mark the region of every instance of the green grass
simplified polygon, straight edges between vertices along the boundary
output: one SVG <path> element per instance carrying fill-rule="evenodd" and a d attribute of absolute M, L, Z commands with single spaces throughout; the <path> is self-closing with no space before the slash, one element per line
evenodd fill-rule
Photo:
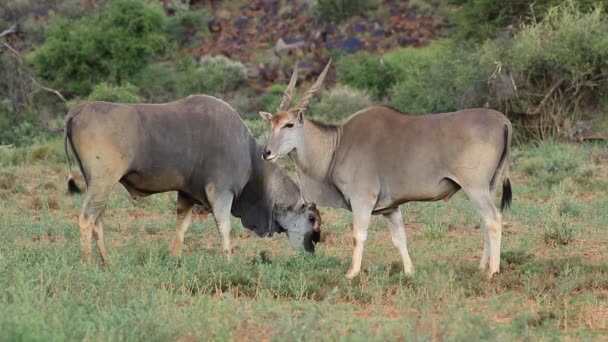
<path fill-rule="evenodd" d="M 231 262 L 223 256 L 212 216 L 203 221 L 195 215 L 182 257 L 170 258 L 168 248 L 175 223 L 175 194 L 161 194 L 133 201 L 122 187 L 114 190 L 105 215 L 105 233 L 112 266 L 103 268 L 98 255 L 93 265 L 82 264 L 76 218 L 83 200 L 81 196 L 66 197 L 64 184 L 65 168 L 59 140 L 40 146 L 0 152 L 0 340 L 355 340 L 536 340 L 571 339 L 594 340 L 605 336 L 608 326 L 606 306 L 608 295 L 608 203 L 605 190 L 608 174 L 607 144 L 565 145 L 552 142 L 537 146 L 515 147 L 511 171 L 514 195 L 513 210 L 505 213 L 501 273 L 489 282 L 477 268 L 482 249 L 482 234 L 475 212 L 463 193 L 459 193 L 448 202 L 412 203 L 403 206 L 409 250 L 417 273 L 404 276 L 398 251 L 392 244 L 384 217 L 373 217 L 360 276 L 352 281 L 345 278 L 352 251 L 350 232 L 351 213 L 322 207 L 324 240 L 313 257 L 292 251 L 284 235 L 259 240 L 233 219 L 232 237 L 237 249 Z M 579 170 L 588 170 L 593 175 L 582 180 Z M 557 231 L 568 238 L 550 237 Z M 542 166 L 538 172 L 530 164 Z"/>

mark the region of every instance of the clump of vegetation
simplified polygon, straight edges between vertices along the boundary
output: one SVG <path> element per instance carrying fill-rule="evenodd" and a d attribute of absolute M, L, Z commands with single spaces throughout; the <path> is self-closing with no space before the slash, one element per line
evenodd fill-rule
<path fill-rule="evenodd" d="M 178 75 L 178 84 L 183 86 L 182 94 L 186 95 L 206 93 L 209 94 L 223 94 L 229 91 L 235 90 L 247 77 L 245 66 L 241 62 L 231 60 L 223 56 L 216 56 L 214 57 L 203 57 L 199 64 L 185 70 Z"/>
<path fill-rule="evenodd" d="M 189 56 L 179 59 L 178 63 L 164 62 L 150 64 L 140 71 L 134 78 L 134 82 L 140 89 L 140 93 L 147 99 L 156 102 L 163 102 L 172 101 L 189 95 L 196 94 L 223 95 L 238 88 L 246 78 L 246 68 L 241 62 L 231 60 L 223 56 L 216 57 L 203 57 L 197 65 Z"/>
<path fill-rule="evenodd" d="M 310 111 L 313 115 L 321 117 L 325 120 L 330 119 L 336 121 L 338 121 L 364 108 L 371 106 L 373 102 L 369 95 L 364 91 L 352 88 L 342 85 L 338 85 L 325 92 L 324 92 L 321 100 L 317 102 L 312 103 L 310 107 Z"/>
<path fill-rule="evenodd" d="M 388 92 L 392 103 L 397 109 L 410 114 L 423 114 L 453 111 L 458 109 L 482 106 L 488 97 L 487 80 L 492 71 L 493 66 L 486 64 L 479 64 L 474 52 L 458 48 L 452 41 L 438 41 L 423 49 L 408 48 L 397 50 L 386 55 L 385 60 L 398 71 L 395 83 Z"/>
<path fill-rule="evenodd" d="M 501 31 L 508 35 L 512 33 L 523 24 L 528 24 L 543 20 L 552 8 L 563 3 L 563 0 L 539 0 L 532 2 L 517 0 L 506 0 L 498 2 L 491 0 L 447 0 L 445 3 L 459 5 L 451 11 L 450 17 L 457 27 L 455 35 L 455 39 L 481 43 L 486 40 L 496 38 Z M 571 3 L 576 4 L 584 13 L 592 11 L 599 5 L 608 11 L 608 0 L 570 0 Z"/>
<path fill-rule="evenodd" d="M 581 166 L 583 163 L 583 157 L 575 146 L 560 144 L 552 140 L 520 150 L 522 151 L 515 157 L 515 162 L 522 170 L 526 175 L 532 177 L 532 183 L 538 186 L 551 187 L 561 184 L 565 179 L 577 177 L 581 171 Z"/>
<path fill-rule="evenodd" d="M 336 72 L 341 82 L 349 86 L 369 92 L 372 97 L 376 100 L 380 100 L 388 94 L 388 90 L 399 80 L 400 73 L 398 71 L 398 67 L 386 61 L 382 57 L 368 54 L 364 52 L 351 56 L 341 58 L 336 64 Z"/>
<path fill-rule="evenodd" d="M 546 216 L 542 219 L 543 237 L 545 243 L 555 246 L 560 245 L 569 245 L 576 237 L 580 227 L 572 222 L 572 215 L 569 211 L 567 201 L 562 194 L 558 194 L 558 196 L 549 203 L 549 210 Z"/>
<path fill-rule="evenodd" d="M 39 75 L 51 82 L 53 86 L 70 93 L 87 94 L 94 85 L 104 81 L 120 84 L 129 79 L 147 64 L 154 53 L 160 49 L 166 41 L 163 32 L 165 14 L 160 6 L 133 0 L 115 0 L 107 3 L 103 8 L 77 20 L 55 19 L 47 28 L 47 38 L 43 44 L 29 56 L 29 60 L 33 63 Z"/>
<path fill-rule="evenodd" d="M 208 34 L 207 24 L 206 26 L 208 14 L 205 10 L 200 10 L 194 11 L 190 10 L 188 4 L 177 8 L 174 15 L 168 18 L 165 27 L 165 31 L 168 41 L 175 42 L 180 46 L 189 46 L 203 38 Z"/>
<path fill-rule="evenodd" d="M 504 76 L 508 75 L 517 91 L 502 103 L 497 104 L 511 112 L 525 113 L 523 122 L 527 131 L 533 138 L 542 139 L 558 136 L 571 138 L 576 132 L 575 125 L 582 119 L 591 119 L 595 112 L 601 120 L 605 120 L 608 103 L 602 96 L 608 91 L 608 86 L 605 81 L 608 77 L 605 61 L 608 60 L 608 37 L 605 33 L 608 22 L 604 14 L 599 7 L 591 12 L 585 13 L 571 3 L 566 4 L 549 9 L 543 21 L 526 25 L 516 34 L 511 42 L 503 44 L 498 43 L 500 48 L 485 56 L 486 61 L 492 60 L 505 66 L 499 74 Z"/>
<path fill-rule="evenodd" d="M 137 87 L 129 83 L 122 86 L 114 86 L 108 83 L 103 82 L 93 87 L 91 94 L 86 98 L 90 101 L 104 101 L 120 103 L 136 103 L 141 102 L 141 98 L 137 95 L 138 89 Z"/>
<path fill-rule="evenodd" d="M 259 100 L 261 104 L 264 111 L 272 113 L 275 113 L 280 103 L 281 103 L 283 94 L 286 88 L 286 85 L 278 84 L 274 84 L 267 89 L 260 97 Z"/>
<path fill-rule="evenodd" d="M 329 21 L 339 22 L 348 18 L 365 14 L 370 10 L 378 6 L 378 0 L 317 0 L 316 9 L 317 14 L 322 21 L 330 22 Z"/>

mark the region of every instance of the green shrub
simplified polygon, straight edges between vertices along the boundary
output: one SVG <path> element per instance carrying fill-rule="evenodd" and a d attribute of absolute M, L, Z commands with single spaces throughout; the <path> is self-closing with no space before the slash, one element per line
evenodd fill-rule
<path fill-rule="evenodd" d="M 181 96 L 177 76 L 178 71 L 173 63 L 167 62 L 163 62 L 159 63 L 152 63 L 143 68 L 133 79 L 134 83 L 140 90 L 140 94 L 149 102 L 155 102 L 159 103 L 164 102 L 168 102 L 176 100 Z"/>
<path fill-rule="evenodd" d="M 487 43 L 481 50 L 486 52 L 480 57 L 486 61 L 496 61 L 503 66 L 501 75 L 510 77 L 517 91 L 515 95 L 495 105 L 509 111 L 527 114 L 522 122 L 528 133 L 534 138 L 545 139 L 556 136 L 571 138 L 575 132 L 574 127 L 580 119 L 592 119 L 592 115 L 600 121 L 606 119 L 603 96 L 608 90 L 608 84 L 602 81 L 608 78 L 608 37 L 606 30 L 608 22 L 600 8 L 588 13 L 583 12 L 571 3 L 565 4 L 548 10 L 543 21 L 525 26 L 516 34 L 512 40 L 500 43 Z M 498 94 L 501 90 L 493 91 Z"/>
<path fill-rule="evenodd" d="M 488 97 L 487 80 L 492 71 L 492 66 L 487 64 L 480 64 L 474 52 L 458 47 L 450 41 L 438 41 L 422 49 L 408 48 L 397 50 L 385 56 L 386 63 L 397 66 L 399 71 L 398 81 L 389 91 L 391 103 L 398 109 L 404 112 L 412 114 L 421 114 L 454 111 L 458 109 L 482 106 Z"/>
<path fill-rule="evenodd" d="M 191 69 L 187 69 L 178 74 L 178 85 L 183 88 L 180 91 L 182 95 L 198 94 L 202 93 L 211 94 L 223 94 L 229 91 L 235 90 L 247 77 L 245 66 L 241 63 L 237 61 L 233 61 L 223 56 L 217 56 L 215 57 L 203 57 L 198 65 Z"/>
<path fill-rule="evenodd" d="M 167 19 L 165 30 L 167 37 L 170 41 L 176 42 L 181 46 L 190 46 L 200 38 L 205 36 L 209 33 L 206 25 L 208 13 L 204 10 L 192 11 L 186 8 L 183 10 L 179 10 L 172 16 Z"/>
<path fill-rule="evenodd" d="M 389 90 L 398 80 L 399 67 L 387 62 L 381 57 L 364 52 L 342 58 L 336 64 L 336 71 L 341 82 L 355 88 L 368 91 L 374 99 L 379 100 L 386 96 Z"/>
<path fill-rule="evenodd" d="M 259 100 L 261 103 L 263 109 L 262 110 L 267 112 L 274 113 L 276 112 L 278 107 L 282 100 L 283 94 L 286 88 L 286 85 L 279 84 L 275 84 L 267 88 L 265 92 L 260 96 Z"/>
<path fill-rule="evenodd" d="M 489 0 L 446 0 L 445 2 L 458 5 L 452 12 L 450 16 L 452 21 L 456 24 L 457 28 L 455 36 L 457 40 L 464 40 L 476 42 L 480 42 L 490 39 L 496 38 L 500 30 L 513 31 L 518 28 L 523 24 L 529 24 L 535 21 L 540 21 L 544 19 L 550 9 L 564 2 L 563 0 L 537 0 L 533 2 L 522 0 L 505 0 L 501 1 Z M 578 5 L 585 12 L 590 12 L 598 5 L 602 6 L 604 10 L 608 10 L 608 1 L 604 0 L 573 0 L 572 2 Z"/>
<path fill-rule="evenodd" d="M 142 69 L 134 78 L 134 82 L 141 90 L 141 94 L 150 102 L 164 102 L 173 101 L 194 94 L 223 95 L 238 88 L 246 78 L 246 70 L 244 65 L 237 61 L 233 61 L 223 56 L 211 57 L 204 56 L 197 66 L 189 56 L 180 59 L 177 63 L 171 62 L 153 63 Z"/>
<path fill-rule="evenodd" d="M 319 102 L 313 102 L 310 106 L 310 113 L 316 116 L 323 118 L 323 120 L 338 121 L 362 109 L 372 106 L 373 103 L 369 95 L 365 92 L 361 90 L 355 89 L 342 85 L 338 85 L 333 88 L 325 92 Z"/>
<path fill-rule="evenodd" d="M 317 0 L 316 9 L 317 14 L 322 21 L 330 22 L 329 21 L 339 22 L 348 18 L 356 16 L 363 15 L 370 10 L 378 6 L 378 0 Z"/>
<path fill-rule="evenodd" d="M 163 46 L 165 39 L 162 33 L 165 16 L 160 6 L 134 0 L 115 0 L 107 3 L 103 8 L 77 20 L 56 19 L 48 26 L 46 42 L 32 53 L 28 58 L 34 65 L 39 75 L 50 81 L 52 86 L 68 92 L 86 94 L 94 85 L 103 81 L 119 84 L 127 80 L 147 64 L 152 55 Z"/>
<path fill-rule="evenodd" d="M 104 82 L 97 85 L 93 87 L 93 90 L 87 99 L 90 101 L 105 101 L 119 103 L 135 103 L 142 102 L 141 98 L 137 94 L 138 90 L 137 87 L 128 83 L 123 86 L 114 86 L 110 84 Z"/>

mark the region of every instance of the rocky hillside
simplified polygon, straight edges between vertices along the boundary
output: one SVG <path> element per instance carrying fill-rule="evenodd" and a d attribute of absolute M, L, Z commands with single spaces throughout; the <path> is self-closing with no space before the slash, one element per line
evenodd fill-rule
<path fill-rule="evenodd" d="M 376 8 L 361 16 L 350 18 L 341 23 L 322 21 L 310 1 L 295 0 L 291 1 L 269 0 L 257 0 L 238 6 L 228 6 L 217 0 L 210 6 L 207 1 L 193 2 L 193 8 L 205 6 L 210 10 L 207 27 L 211 35 L 194 48 L 189 49 L 196 59 L 204 55 L 224 55 L 232 59 L 239 60 L 247 65 L 250 78 L 256 79 L 263 85 L 274 82 L 278 78 L 288 77 L 292 67 L 290 57 L 295 56 L 300 60 L 300 68 L 303 75 L 316 76 L 328 58 L 334 54 L 348 54 L 362 51 L 383 52 L 395 47 L 420 46 L 437 36 L 447 24 L 444 19 L 431 15 L 434 11 L 434 7 L 428 7 L 421 11 L 409 5 L 407 1 L 386 0 Z"/>

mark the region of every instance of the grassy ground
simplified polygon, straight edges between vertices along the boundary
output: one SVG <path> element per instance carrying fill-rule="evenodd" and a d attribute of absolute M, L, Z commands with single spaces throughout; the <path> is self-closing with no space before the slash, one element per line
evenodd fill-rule
<path fill-rule="evenodd" d="M 458 194 L 450 202 L 412 203 L 404 206 L 409 247 L 416 271 L 413 277 L 404 276 L 398 253 L 382 218 L 373 218 L 364 258 L 363 274 L 353 281 L 345 279 L 352 249 L 349 231 L 350 212 L 323 208 L 324 240 L 314 257 L 292 252 L 284 235 L 263 239 L 256 238 L 233 220 L 233 237 L 238 249 L 231 263 L 222 256 L 213 219 L 197 218 L 186 236 L 184 255 L 176 259 L 168 257 L 168 244 L 174 227 L 174 194 L 161 194 L 132 202 L 123 188 L 115 189 L 105 216 L 106 232 L 112 264 L 109 268 L 81 264 L 76 218 L 83 198 L 64 196 L 65 164 L 59 141 L 26 149 L 0 151 L 0 340 L 172 340 L 187 341 L 203 339 L 268 340 L 512 340 L 568 338 L 588 340 L 608 339 L 608 144 L 565 145 L 553 143 L 515 148 L 511 165 L 514 200 L 512 210 L 505 214 L 501 274 L 489 282 L 476 268 L 482 251 L 482 237 L 477 217 L 464 195 Z"/>

